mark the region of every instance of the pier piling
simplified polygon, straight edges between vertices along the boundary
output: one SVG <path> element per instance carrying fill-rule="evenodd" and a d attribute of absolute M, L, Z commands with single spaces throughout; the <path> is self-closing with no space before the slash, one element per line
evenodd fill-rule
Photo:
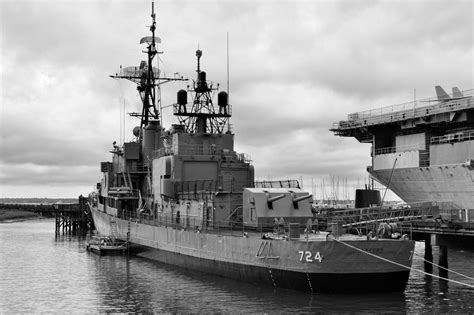
<path fill-rule="evenodd" d="M 427 237 L 429 238 L 425 239 L 425 247 L 424 260 L 425 258 L 424 267 L 425 271 L 429 272 L 430 274 L 432 271 L 432 267 L 433 255 L 431 241 L 431 237 Z"/>
<path fill-rule="evenodd" d="M 442 245 L 444 246 L 439 246 L 439 267 L 440 265 L 439 271 L 439 275 L 442 277 L 447 278 L 448 276 L 448 270 L 447 272 L 448 266 L 448 250 L 447 246 Z"/>
<path fill-rule="evenodd" d="M 54 210 L 56 220 L 55 223 L 55 232 L 57 236 L 61 234 L 75 235 L 80 233 L 84 233 L 88 231 L 93 229 L 93 223 L 90 211 L 87 202 L 87 198 L 80 196 L 78 204 L 55 204 L 54 206 L 55 212 Z"/>

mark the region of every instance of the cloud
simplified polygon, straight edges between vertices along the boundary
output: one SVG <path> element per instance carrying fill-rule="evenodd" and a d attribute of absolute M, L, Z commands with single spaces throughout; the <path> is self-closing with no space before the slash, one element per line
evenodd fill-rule
<path fill-rule="evenodd" d="M 365 167 L 370 164 L 369 146 L 350 138 L 335 137 L 329 130 L 334 122 L 346 119 L 349 113 L 410 101 L 416 92 L 418 98 L 434 96 L 433 86 L 438 84 L 469 89 L 473 86 L 473 38 L 472 5 L 470 1 L 399 1 L 275 1 L 262 2 L 250 1 L 164 1 L 155 4 L 158 24 L 157 35 L 162 38 L 160 61 L 161 72 L 171 75 L 176 71 L 192 80 L 195 76 L 196 60 L 195 51 L 198 47 L 203 50 L 202 66 L 211 80 L 226 90 L 226 36 L 230 37 L 230 101 L 233 107 L 233 123 L 237 151 L 249 153 L 254 161 L 257 177 L 290 177 L 324 178 L 332 175 L 350 179 L 351 185 L 366 177 Z M 111 80 L 108 75 L 119 71 L 119 66 L 137 65 L 145 56 L 138 44 L 140 38 L 148 34 L 150 2 L 146 1 L 89 1 L 83 2 L 3 1 L 1 13 L 2 29 L 1 43 L 0 172 L 2 184 L 0 195 L 34 194 L 56 194 L 81 191 L 97 180 L 99 162 L 109 159 L 112 140 L 120 141 L 120 122 L 125 121 L 125 139 L 132 139 L 131 130 L 138 122 L 120 114 L 124 102 L 127 112 L 139 111 L 139 101 L 133 84 Z M 175 103 L 176 92 L 187 84 L 171 83 L 162 87 L 163 105 Z M 163 120 L 167 128 L 176 118 L 165 108 Z"/>

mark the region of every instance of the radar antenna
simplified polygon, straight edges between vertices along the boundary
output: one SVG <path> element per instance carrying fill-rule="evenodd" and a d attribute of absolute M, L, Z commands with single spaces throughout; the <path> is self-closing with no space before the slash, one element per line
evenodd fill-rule
<path fill-rule="evenodd" d="M 156 23 L 156 16 L 154 10 L 154 2 L 152 2 L 152 14 L 151 12 L 152 23 L 149 28 L 152 34 L 153 35 L 144 37 L 140 40 L 140 44 L 147 43 L 147 48 L 143 52 L 147 54 L 147 61 L 142 61 L 138 67 L 126 67 L 122 69 L 119 74 L 109 76 L 118 79 L 126 79 L 135 83 L 142 102 L 142 109 L 141 113 L 130 113 L 130 116 L 136 117 L 140 117 L 141 121 L 140 125 L 140 129 L 144 128 L 150 120 L 155 119 L 153 120 L 159 119 L 159 112 L 156 105 L 157 104 L 157 88 L 159 90 L 162 84 L 172 81 L 186 81 L 189 79 L 181 77 L 175 78 L 161 77 L 159 67 L 153 67 L 153 61 L 156 55 L 164 53 L 157 50 L 157 44 L 161 44 L 161 40 L 159 37 L 155 37 Z M 162 102 L 159 98 L 158 102 Z M 140 141 L 141 139 L 141 132 L 140 134 Z"/>
<path fill-rule="evenodd" d="M 178 91 L 178 101 L 174 108 L 174 113 L 178 118 L 182 126 L 183 124 L 187 133 L 223 133 L 226 129 L 230 131 L 229 120 L 231 116 L 231 109 L 228 103 L 228 96 L 227 92 L 222 91 L 218 93 L 218 111 L 214 105 L 212 98 L 212 93 L 218 90 L 219 86 L 217 83 L 217 88 L 213 88 L 213 83 L 206 80 L 206 72 L 201 70 L 201 62 L 202 52 L 199 48 L 196 52 L 197 62 L 197 79 L 193 83 L 193 88 L 188 87 L 188 91 L 184 90 Z M 187 92 L 194 93 L 193 102 L 188 110 L 187 103 Z"/>

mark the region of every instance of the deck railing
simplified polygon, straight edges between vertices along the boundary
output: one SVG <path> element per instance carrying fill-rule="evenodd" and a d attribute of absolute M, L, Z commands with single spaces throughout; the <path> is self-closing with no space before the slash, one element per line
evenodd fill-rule
<path fill-rule="evenodd" d="M 467 216 L 467 210 L 457 209 L 454 204 L 446 209 L 440 203 L 432 202 L 424 202 L 417 204 L 413 204 L 402 209 L 379 208 L 381 207 L 354 209 L 321 209 L 317 217 L 318 221 L 311 220 L 312 228 L 320 231 L 333 232 L 341 228 L 347 231 L 356 231 L 363 234 L 371 232 L 378 233 L 382 223 L 396 223 L 399 234 L 408 234 L 412 238 L 411 232 L 432 227 L 438 232 L 445 233 L 444 228 L 456 230 L 463 228 L 471 231 L 464 231 L 471 234 L 474 229 L 474 221 L 466 222 Z M 246 237 L 251 233 L 259 235 L 264 239 L 269 232 L 275 232 L 274 236 L 279 236 L 283 239 L 290 235 L 291 218 L 288 218 L 282 227 L 272 223 L 272 219 L 261 222 L 255 227 L 251 227 L 242 222 L 242 217 L 238 216 L 233 220 L 219 222 L 195 216 L 181 216 L 178 221 L 176 215 L 158 212 L 154 215 L 145 212 L 129 211 L 122 210 L 118 212 L 119 217 L 128 221 L 157 226 L 161 226 L 184 230 L 193 230 L 197 233 L 203 232 L 222 235 L 233 235 Z M 308 223 L 297 226 L 301 235 L 305 233 Z M 303 220 L 308 222 L 309 217 Z"/>
<path fill-rule="evenodd" d="M 474 94 L 474 89 L 469 90 L 463 91 L 463 94 L 466 98 L 443 102 L 434 97 L 422 100 L 409 102 L 355 113 L 352 113 L 348 115 L 347 121 L 341 121 L 333 124 L 333 129 L 340 130 L 355 128 L 362 126 L 398 121 L 413 118 L 453 111 L 469 108 L 474 108 L 473 96 Z M 431 102 L 437 104 L 424 105 Z"/>
<path fill-rule="evenodd" d="M 219 146 L 199 145 L 184 145 L 180 144 L 179 146 L 175 146 L 168 148 L 161 148 L 152 152 L 152 158 L 158 158 L 164 156 L 176 154 L 185 155 L 219 155 L 223 157 L 223 162 L 238 162 L 247 163 L 251 161 L 251 157 L 245 153 L 238 153 L 227 149 L 223 149 Z"/>
<path fill-rule="evenodd" d="M 375 149 L 374 152 L 375 155 L 387 154 L 400 152 L 417 151 L 423 151 L 422 147 L 424 147 L 424 143 L 420 143 L 418 144 L 414 144 L 403 146 L 384 147 Z"/>
<path fill-rule="evenodd" d="M 439 144 L 455 142 L 460 142 L 465 141 L 474 140 L 474 130 L 470 130 L 472 131 L 457 132 L 459 133 L 445 135 L 436 137 L 432 137 L 430 140 L 430 144 L 434 145 L 435 144 Z"/>
<path fill-rule="evenodd" d="M 272 180 L 274 181 L 268 180 L 270 181 L 255 181 L 254 186 L 254 187 L 259 188 L 296 188 L 300 189 L 300 185 L 298 181 L 296 180 Z"/>
<path fill-rule="evenodd" d="M 149 170 L 148 166 L 146 164 L 142 163 L 135 162 L 133 161 L 127 160 L 125 167 L 125 172 L 134 173 L 147 173 Z"/>
<path fill-rule="evenodd" d="M 196 232 L 205 231 L 208 233 L 222 234 L 227 235 L 237 235 L 241 236 L 246 232 L 259 233 L 262 235 L 268 232 L 275 231 L 277 227 L 273 224 L 264 222 L 260 222 L 257 227 L 246 226 L 241 219 L 224 221 L 215 221 L 208 217 L 208 219 L 196 216 L 181 216 L 177 218 L 176 214 L 158 212 L 154 215 L 146 212 L 142 212 L 121 210 L 118 214 L 119 217 L 128 221 L 141 223 L 149 225 L 169 227 L 178 229 L 195 230 Z M 288 232 L 288 221 L 284 226 L 281 232 L 284 234 Z M 301 231 L 303 233 L 304 226 Z"/>

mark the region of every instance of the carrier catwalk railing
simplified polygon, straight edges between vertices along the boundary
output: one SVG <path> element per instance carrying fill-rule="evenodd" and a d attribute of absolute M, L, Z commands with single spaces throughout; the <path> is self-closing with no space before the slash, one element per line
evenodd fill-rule
<path fill-rule="evenodd" d="M 429 142 L 431 146 L 432 145 L 469 141 L 474 140 L 474 130 L 470 130 L 468 131 L 458 132 L 454 134 L 447 134 L 447 135 L 431 137 Z M 374 154 L 377 155 L 395 153 L 399 152 L 414 151 L 420 150 L 422 151 L 426 149 L 422 149 L 427 145 L 423 142 L 418 143 L 414 143 L 410 145 L 401 146 L 397 146 L 377 148 L 374 150 Z"/>
<path fill-rule="evenodd" d="M 252 161 L 249 155 L 245 153 L 239 153 L 225 149 L 223 149 L 219 146 L 215 145 L 208 146 L 198 145 L 181 145 L 175 145 L 171 147 L 165 147 L 158 150 L 153 151 L 152 156 L 155 159 L 163 156 L 174 155 L 217 155 L 222 156 L 223 162 L 236 162 L 247 163 Z"/>
<path fill-rule="evenodd" d="M 377 155 L 388 154 L 400 152 L 402 152 L 423 150 L 425 149 L 420 149 L 425 145 L 420 143 L 421 144 L 415 144 L 404 146 L 397 146 L 387 147 L 377 148 L 374 150 L 374 154 Z"/>
<path fill-rule="evenodd" d="M 474 140 L 474 130 L 470 130 L 468 131 L 458 132 L 454 134 L 450 134 L 436 137 L 432 137 L 430 140 L 430 144 L 432 145 L 450 143 L 468 141 Z"/>
<path fill-rule="evenodd" d="M 390 154 L 397 153 L 413 151 L 418 151 L 419 155 L 419 167 L 426 167 L 430 166 L 430 154 L 429 150 L 424 150 L 419 148 L 421 147 L 417 145 L 411 145 L 413 146 L 394 147 L 390 147 L 378 148 L 372 151 L 374 156 L 386 154 Z"/>
<path fill-rule="evenodd" d="M 474 109 L 474 100 L 473 102 L 474 89 L 470 89 L 462 92 L 466 98 L 449 101 L 439 101 L 436 97 L 400 104 L 349 114 L 347 121 L 341 121 L 333 124 L 333 130 L 342 130 L 355 128 L 363 126 L 374 125 L 423 117 L 430 115 L 456 111 L 466 109 Z M 424 105 L 428 102 L 432 102 L 437 104 L 428 105 Z"/>

